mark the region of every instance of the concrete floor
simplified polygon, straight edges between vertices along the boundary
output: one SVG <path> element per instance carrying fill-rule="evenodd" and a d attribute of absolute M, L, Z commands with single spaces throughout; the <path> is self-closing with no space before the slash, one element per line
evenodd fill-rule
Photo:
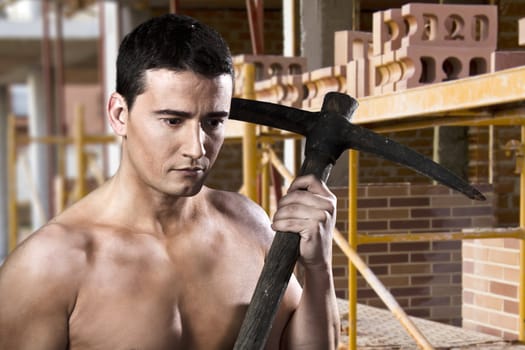
<path fill-rule="evenodd" d="M 357 350 L 415 350 L 419 348 L 413 339 L 390 311 L 359 304 L 357 314 Z M 506 342 L 497 337 L 432 321 L 410 317 L 420 331 L 434 347 L 437 350 L 472 350 L 476 349 L 489 350 L 525 350 L 525 345 L 511 342 Z M 348 329 L 347 317 L 348 309 L 348 301 L 339 299 L 339 308 L 341 316 L 343 331 Z M 348 343 L 348 337 L 345 331 L 341 340 L 342 345 L 341 349 L 345 349 Z"/>

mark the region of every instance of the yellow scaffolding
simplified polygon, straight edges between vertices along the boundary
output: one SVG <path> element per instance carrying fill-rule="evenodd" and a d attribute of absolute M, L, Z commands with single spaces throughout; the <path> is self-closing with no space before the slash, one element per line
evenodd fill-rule
<path fill-rule="evenodd" d="M 77 175 L 74 185 L 74 192 L 69 195 L 71 201 L 75 201 L 83 197 L 88 193 L 87 180 L 86 178 L 88 158 L 84 147 L 89 144 L 103 144 L 116 142 L 117 138 L 113 135 L 86 135 L 84 127 L 84 107 L 80 105 L 76 107 L 74 119 L 73 132 L 73 136 L 47 136 L 35 137 L 17 136 L 16 131 L 16 117 L 13 115 L 8 116 L 7 139 L 8 160 L 7 165 L 8 185 L 8 251 L 10 252 L 15 249 L 19 239 L 19 230 L 17 200 L 17 178 L 16 174 L 17 154 L 18 144 L 39 143 L 59 145 L 60 149 L 60 153 L 59 162 L 64 163 L 63 148 L 67 145 L 74 145 L 76 162 L 75 166 Z M 56 210 L 61 211 L 66 205 L 65 201 L 68 196 L 65 189 L 65 169 L 64 164 L 59 164 L 57 178 L 55 182 Z"/>
<path fill-rule="evenodd" d="M 521 105 L 525 98 L 525 66 L 463 79 L 420 87 L 378 96 L 370 96 L 359 99 L 359 107 L 351 119 L 353 123 L 362 125 L 376 132 L 399 131 L 444 125 L 481 126 L 511 125 L 521 126 L 521 143 L 513 148 L 519 154 L 525 154 L 525 108 Z M 357 201 L 358 151 L 349 151 L 349 175 L 348 240 L 342 238 L 337 231 L 333 240 L 349 258 L 348 274 L 349 282 L 349 349 L 357 349 L 357 270 L 362 275 L 400 321 L 408 332 L 422 349 L 432 349 L 432 345 L 412 325 L 402 310 L 398 310 L 395 301 L 390 300 L 391 296 L 373 274 L 361 261 L 355 252 L 359 244 L 401 241 L 426 241 L 501 238 L 512 238 L 520 240 L 520 264 L 519 299 L 519 341 L 525 341 L 525 174 L 525 162 L 519 163 L 520 177 L 520 216 L 519 227 L 503 229 L 467 229 L 460 232 L 442 233 L 417 233 L 367 236 L 357 233 Z M 255 136 L 259 142 L 265 138 L 275 138 L 298 137 L 281 132 L 274 135 L 259 133 Z M 255 174 L 258 162 L 245 163 L 242 171 Z M 233 127 L 227 137 L 244 138 L 249 137 L 240 133 L 238 127 Z M 281 167 L 279 171 L 284 177 L 291 176 L 274 157 L 270 161 Z M 244 84 L 252 85 L 254 80 L 245 80 Z M 257 90 L 253 96 L 257 97 Z M 251 140 L 253 146 L 253 134 Z"/>
<path fill-rule="evenodd" d="M 525 110 L 521 104 L 525 95 L 525 66 L 503 71 L 379 96 L 366 97 L 359 100 L 360 105 L 352 119 L 354 123 L 363 125 L 377 132 L 408 130 L 439 125 L 521 125 L 521 143 L 512 148 L 521 154 L 525 153 Z M 376 292 L 395 314 L 409 333 L 424 350 L 433 348 L 412 324 L 380 282 L 362 262 L 356 252 L 358 244 L 400 241 L 419 241 L 484 238 L 512 238 L 520 240 L 519 316 L 519 341 L 525 341 L 525 256 L 525 162 L 520 163 L 520 223 L 518 228 L 501 229 L 467 230 L 449 233 L 420 233 L 368 236 L 357 233 L 357 199 L 358 155 L 357 151 L 349 151 L 349 179 L 348 238 L 343 238 L 338 231 L 335 235 L 335 241 L 349 259 L 349 349 L 356 349 L 357 297 L 357 271 L 359 271 Z M 85 135 L 83 128 L 83 110 L 78 108 L 73 137 L 46 137 L 22 139 L 16 139 L 14 117 L 9 118 L 9 142 L 8 170 L 10 187 L 9 196 L 9 249 L 13 249 L 17 242 L 16 181 L 15 167 L 17 142 L 39 142 L 63 145 L 75 144 L 77 153 L 77 168 L 78 174 L 76 199 L 86 194 L 84 144 L 114 142 L 115 136 L 99 135 Z M 264 172 L 260 167 L 259 159 L 263 159 L 263 167 L 273 165 L 286 179 L 293 176 L 284 166 L 269 146 L 276 140 L 299 137 L 293 134 L 269 130 L 232 121 L 233 127 L 229 129 L 227 137 L 243 140 L 243 164 L 244 182 L 243 191 L 251 198 L 256 198 L 256 176 Z M 245 76 L 243 97 L 256 98 L 253 65 L 247 65 L 243 70 Z M 264 192 L 264 198 L 260 200 L 268 211 L 268 192 Z M 257 144 L 265 144 L 259 151 Z"/>

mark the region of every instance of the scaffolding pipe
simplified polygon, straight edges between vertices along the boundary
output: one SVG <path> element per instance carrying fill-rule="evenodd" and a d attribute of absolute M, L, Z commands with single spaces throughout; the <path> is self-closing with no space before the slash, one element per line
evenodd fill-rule
<path fill-rule="evenodd" d="M 358 167 L 358 163 L 359 155 L 358 151 L 350 150 L 348 152 L 348 216 L 348 244 L 352 251 L 357 251 L 357 203 Z M 348 298 L 349 302 L 348 321 L 348 333 L 349 337 L 348 344 L 348 349 L 353 350 L 357 349 L 357 289 L 358 291 L 356 266 L 350 258 L 348 261 Z M 334 236 L 340 248 L 344 251 L 342 247 L 346 242 L 341 239 L 341 243 L 337 240 L 337 236 Z"/>
<path fill-rule="evenodd" d="M 525 273 L 524 275 L 525 267 L 525 238 L 520 238 L 520 272 L 518 292 L 519 308 L 518 340 L 522 342 L 525 341 Z M 525 230 L 525 162 L 521 162 L 520 181 L 520 228 Z M 525 144 L 525 126 L 521 126 L 521 147 L 523 148 Z"/>
<path fill-rule="evenodd" d="M 16 146 L 16 122 L 14 114 L 8 116 L 7 138 L 8 160 L 7 158 L 8 180 L 8 251 L 10 252 L 14 250 L 17 244 L 18 238 L 18 226 L 17 203 L 17 193 L 16 160 L 17 147 Z"/>
<path fill-rule="evenodd" d="M 7 255 L 8 249 L 8 221 L 8 188 L 9 184 L 7 171 L 0 171 L 0 265 Z M 8 90 L 7 85 L 0 85 L 0 140 L 5 140 L 0 142 L 0 169 L 8 169 L 8 163 L 7 159 L 8 155 L 8 146 L 6 141 L 8 138 L 8 126 L 7 128 L 8 120 Z"/>
<path fill-rule="evenodd" d="M 251 123 L 245 123 L 244 129 L 244 133 L 242 141 L 243 163 L 243 182 L 244 194 L 253 201 L 257 201 L 257 185 L 256 181 L 257 175 L 257 161 L 258 157 L 257 152 L 257 148 L 256 125 Z M 255 81 L 255 66 L 250 63 L 245 63 L 242 68 L 242 75 L 244 79 L 243 84 L 243 90 L 242 97 L 248 99 L 255 99 L 255 93 L 254 89 Z"/>
<path fill-rule="evenodd" d="M 263 0 L 246 0 L 246 5 L 248 14 L 250 33 L 251 37 L 252 49 L 254 55 L 262 55 L 264 52 L 264 28 L 263 24 L 264 18 L 264 7 Z"/>
<path fill-rule="evenodd" d="M 87 194 L 86 177 L 86 162 L 84 148 L 85 144 L 84 117 L 84 105 L 76 105 L 75 115 L 74 140 L 76 156 L 76 182 L 75 186 L 76 192 L 76 200 L 79 200 Z"/>

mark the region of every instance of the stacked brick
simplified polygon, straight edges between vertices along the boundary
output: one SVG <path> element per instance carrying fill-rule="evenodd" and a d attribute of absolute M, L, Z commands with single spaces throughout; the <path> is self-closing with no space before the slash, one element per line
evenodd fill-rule
<path fill-rule="evenodd" d="M 301 102 L 303 99 L 303 91 L 300 78 L 302 73 L 306 70 L 306 59 L 303 57 L 287 57 L 275 55 L 238 55 L 233 58 L 235 73 L 234 95 L 239 96 L 243 95 L 243 89 L 248 79 L 243 75 L 242 66 L 247 63 L 255 65 L 255 89 L 257 99 L 296 107 L 300 107 Z"/>
<path fill-rule="evenodd" d="M 370 74 L 371 70 L 369 57 L 371 56 L 372 44 L 372 34 L 367 32 L 351 31 L 340 31 L 335 33 L 335 38 L 334 66 L 346 66 L 346 93 L 357 98 L 370 95 L 370 86 L 374 86 Z"/>
<path fill-rule="evenodd" d="M 380 94 L 428 84 L 452 80 L 489 72 L 491 57 L 497 46 L 497 7 L 490 5 L 483 6 L 424 4 L 411 3 L 398 8 L 374 13 L 373 24 L 373 55 L 371 59 L 375 68 L 375 83 L 372 94 Z"/>
<path fill-rule="evenodd" d="M 519 303 L 518 288 L 520 279 L 519 262 L 520 257 L 519 248 L 519 239 L 491 239 L 463 241 L 463 305 L 462 309 L 463 321 L 463 327 L 469 329 L 491 334 L 509 340 L 517 339 L 519 331 L 519 312 L 518 307 Z"/>

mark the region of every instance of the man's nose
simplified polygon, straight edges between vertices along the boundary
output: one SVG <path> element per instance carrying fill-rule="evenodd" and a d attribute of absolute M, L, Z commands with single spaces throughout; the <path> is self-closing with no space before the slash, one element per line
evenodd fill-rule
<path fill-rule="evenodd" d="M 200 124 L 191 126 L 188 131 L 184 141 L 184 155 L 193 159 L 199 159 L 205 155 L 204 141 L 205 137 L 205 133 Z"/>

